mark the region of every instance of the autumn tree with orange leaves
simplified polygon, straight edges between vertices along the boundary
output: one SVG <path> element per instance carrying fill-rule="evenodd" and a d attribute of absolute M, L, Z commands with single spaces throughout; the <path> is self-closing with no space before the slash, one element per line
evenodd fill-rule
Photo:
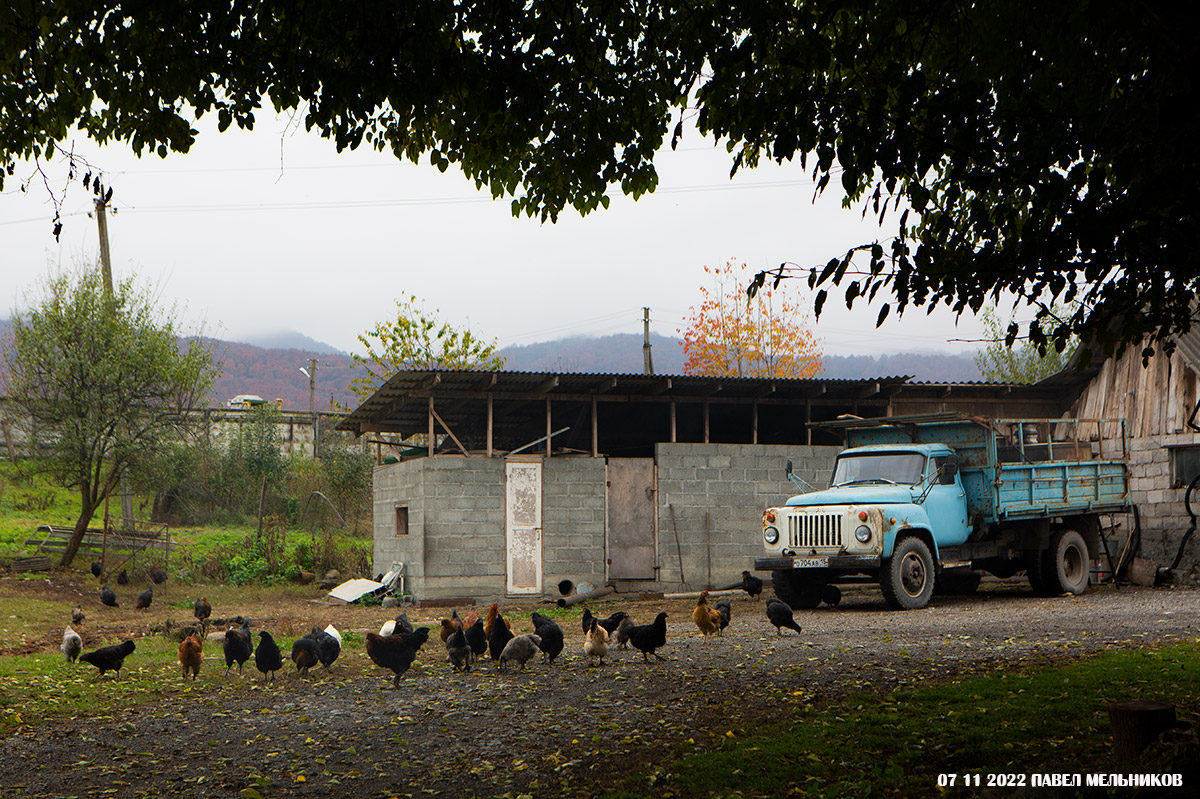
<path fill-rule="evenodd" d="M 807 313 L 801 302 L 786 292 L 789 284 L 782 284 L 777 290 L 765 285 L 749 300 L 746 289 L 754 274 L 747 266 L 731 260 L 719 268 L 705 266 L 704 270 L 715 285 L 701 287 L 702 303 L 692 307 L 683 330 L 684 374 L 745 377 L 811 378 L 819 375 L 823 368 L 821 343 L 809 327 Z"/>

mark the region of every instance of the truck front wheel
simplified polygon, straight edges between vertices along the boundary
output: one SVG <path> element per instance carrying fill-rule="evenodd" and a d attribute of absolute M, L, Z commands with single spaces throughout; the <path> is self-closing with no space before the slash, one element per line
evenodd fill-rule
<path fill-rule="evenodd" d="M 815 609 L 821 602 L 823 582 L 806 577 L 795 570 L 779 570 L 772 572 L 773 586 L 776 596 L 794 610 L 808 610 Z"/>
<path fill-rule="evenodd" d="M 1045 552 L 1042 571 L 1042 576 L 1053 594 L 1069 593 L 1075 595 L 1082 594 L 1087 587 L 1089 576 L 1089 566 L 1088 549 L 1081 535 L 1074 530 L 1064 529 L 1056 532 L 1051 535 L 1049 548 Z"/>
<path fill-rule="evenodd" d="M 897 541 L 892 556 L 880 571 L 880 583 L 884 597 L 890 607 L 897 609 L 917 609 L 927 605 L 933 592 L 935 578 L 933 560 L 929 547 L 919 538 L 910 536 Z"/>

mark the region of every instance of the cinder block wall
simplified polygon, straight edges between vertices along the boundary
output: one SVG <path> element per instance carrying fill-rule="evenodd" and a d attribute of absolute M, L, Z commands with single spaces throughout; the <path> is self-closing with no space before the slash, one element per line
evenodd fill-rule
<path fill-rule="evenodd" d="M 1160 566 L 1170 566 L 1178 552 L 1183 535 L 1191 523 L 1183 501 L 1187 486 L 1176 487 L 1170 447 L 1184 445 L 1193 446 L 1200 445 L 1200 437 L 1191 432 L 1132 438 L 1130 444 L 1130 483 L 1133 503 L 1138 507 L 1142 529 L 1141 556 L 1154 560 Z M 1181 576 L 1190 574 L 1194 578 L 1200 576 L 1200 535 L 1194 533 L 1184 551 L 1177 573 Z M 1122 533 L 1134 530 L 1132 515 L 1120 518 Z M 1115 546 L 1115 559 L 1126 536 L 1122 534 L 1117 542 L 1110 541 L 1110 546 Z M 1193 498 L 1194 508 L 1200 503 L 1200 491 Z"/>
<path fill-rule="evenodd" d="M 753 570 L 753 559 L 762 555 L 761 516 L 765 508 L 779 505 L 800 491 L 786 478 L 785 463 L 790 457 L 796 475 L 817 488 L 827 488 L 838 447 L 773 445 L 686 444 L 658 444 L 658 560 L 660 568 L 657 590 L 675 591 L 699 590 L 709 586 L 722 587 L 741 580 L 741 570 Z"/>
<path fill-rule="evenodd" d="M 606 574 L 605 558 L 606 500 L 606 459 L 578 456 L 551 458 L 545 461 L 543 472 L 543 577 L 544 593 L 558 596 L 557 583 L 566 578 L 577 584 L 586 581 L 597 587 L 604 585 Z"/>

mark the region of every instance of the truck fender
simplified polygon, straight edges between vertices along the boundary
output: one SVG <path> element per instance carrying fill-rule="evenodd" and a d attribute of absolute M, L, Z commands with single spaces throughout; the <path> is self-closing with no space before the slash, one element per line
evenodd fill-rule
<path fill-rule="evenodd" d="M 882 557 L 886 559 L 891 557 L 897 540 L 905 536 L 915 535 L 921 538 L 928 545 L 935 562 L 940 562 L 940 555 L 937 545 L 931 532 L 928 516 L 921 507 L 913 505 L 908 507 L 893 514 L 897 521 L 884 534 L 883 538 Z"/>

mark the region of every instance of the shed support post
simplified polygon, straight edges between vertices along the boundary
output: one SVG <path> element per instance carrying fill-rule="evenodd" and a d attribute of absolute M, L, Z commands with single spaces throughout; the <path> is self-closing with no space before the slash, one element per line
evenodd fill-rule
<path fill-rule="evenodd" d="M 597 458 L 599 454 L 598 451 L 598 403 L 597 399 L 594 395 L 591 399 L 591 454 L 593 458 Z"/>
<path fill-rule="evenodd" d="M 435 434 L 434 419 L 434 400 L 431 395 L 428 399 L 427 422 L 427 456 L 432 456 L 434 451 L 434 438 Z"/>
<path fill-rule="evenodd" d="M 758 445 L 758 432 L 759 410 L 759 405 L 757 400 L 752 401 L 752 445 Z"/>
<path fill-rule="evenodd" d="M 677 443 L 677 428 L 676 405 L 675 401 L 671 400 L 669 407 L 670 429 L 670 443 Z"/>
<path fill-rule="evenodd" d="M 707 444 L 710 443 L 710 430 L 709 426 L 710 416 L 710 403 L 706 400 L 703 406 L 703 420 L 704 434 L 703 443 Z"/>
<path fill-rule="evenodd" d="M 550 457 L 552 450 L 552 437 L 553 433 L 552 428 L 551 401 L 548 396 L 545 401 L 546 415 L 545 419 L 546 427 L 546 457 Z"/>

